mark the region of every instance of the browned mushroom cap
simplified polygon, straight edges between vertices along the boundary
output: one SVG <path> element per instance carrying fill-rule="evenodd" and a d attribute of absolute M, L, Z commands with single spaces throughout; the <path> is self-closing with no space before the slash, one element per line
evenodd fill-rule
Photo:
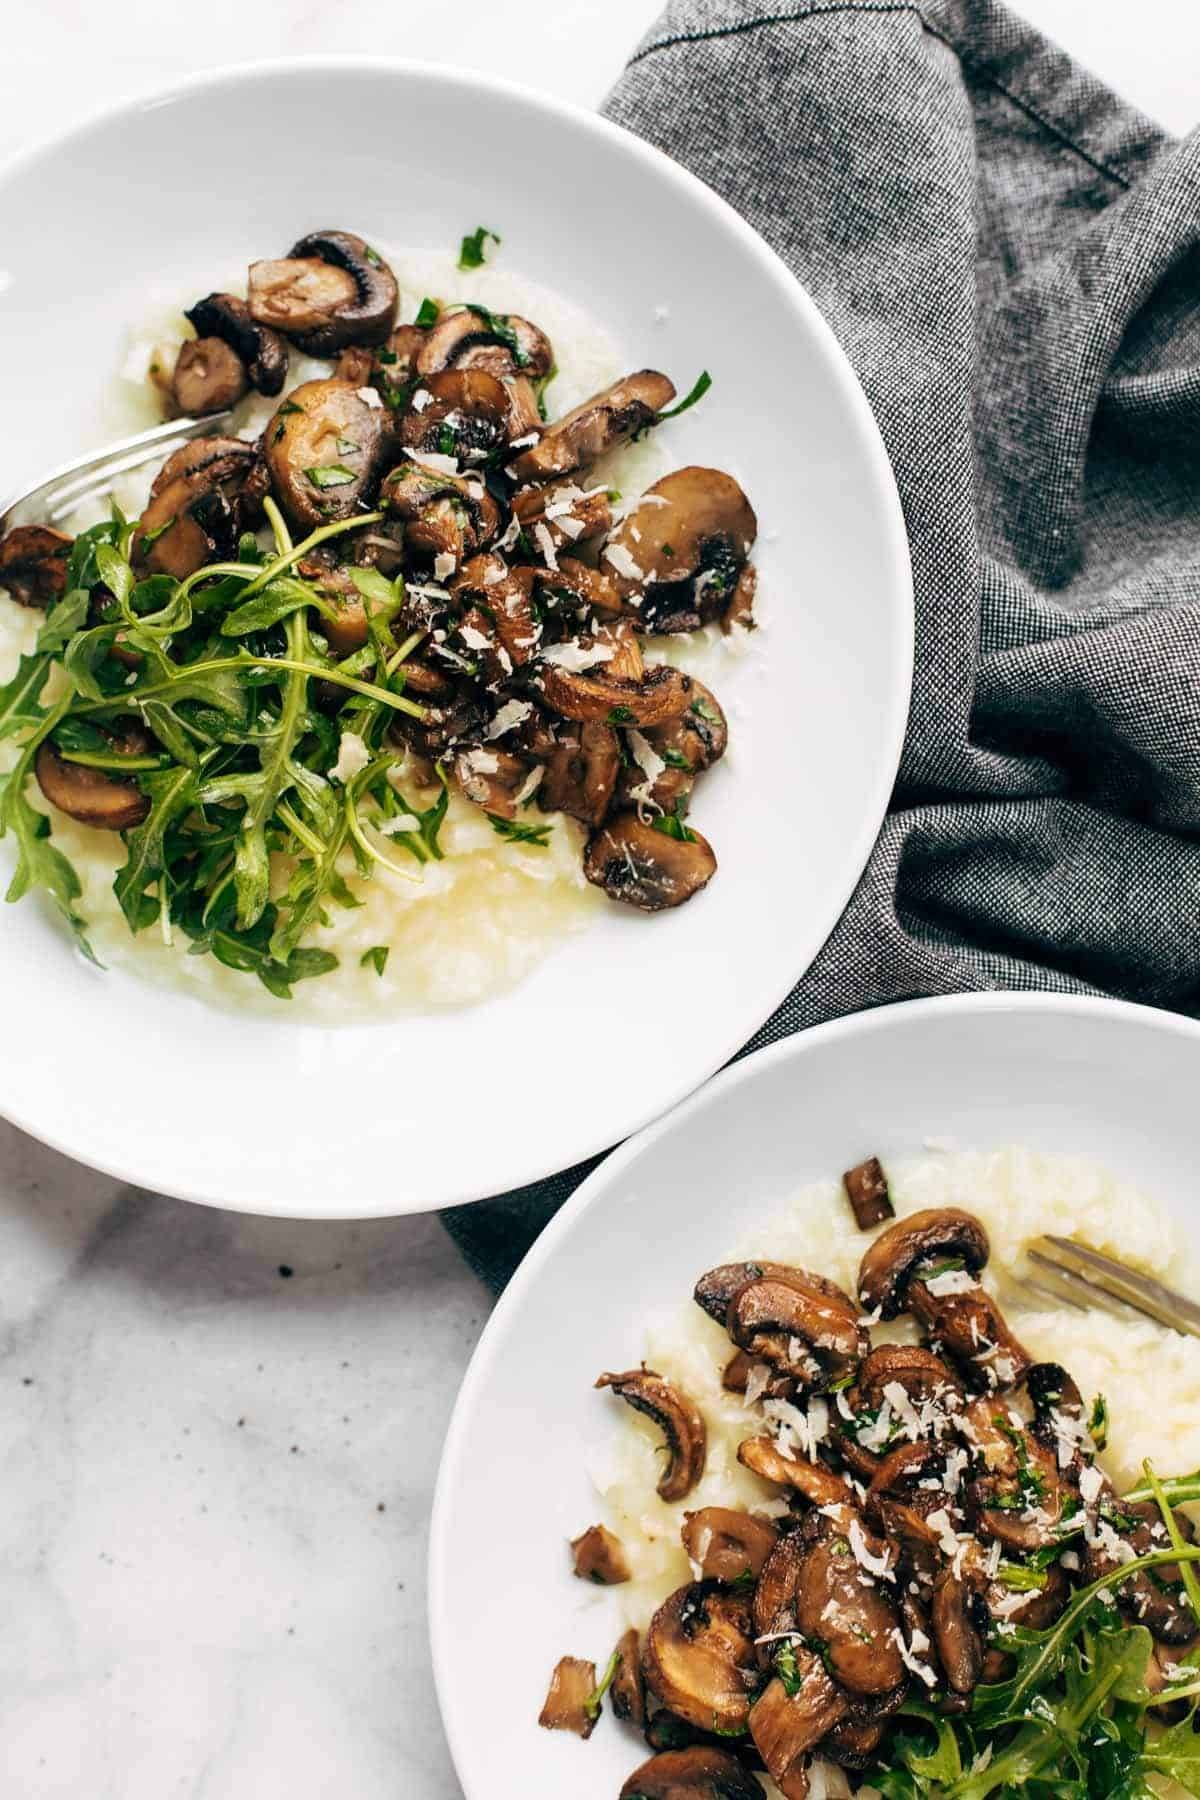
<path fill-rule="evenodd" d="M 693 1299 L 717 1323 L 726 1326 L 730 1305 L 737 1294 L 750 1282 L 766 1279 L 775 1282 L 800 1281 L 808 1289 L 815 1288 L 835 1299 L 847 1299 L 842 1290 L 824 1277 L 764 1259 L 719 1265 L 710 1270 L 698 1280 L 693 1291 Z"/>
<path fill-rule="evenodd" d="M 819 1386 L 825 1378 L 839 1378 L 867 1352 L 868 1339 L 858 1321 L 858 1309 L 848 1296 L 829 1289 L 832 1284 L 810 1282 L 801 1271 L 789 1271 L 786 1280 L 772 1280 L 768 1275 L 749 1281 L 731 1298 L 726 1315 L 726 1327 L 734 1343 L 773 1367 Z"/>
<path fill-rule="evenodd" d="M 592 665 L 574 669 L 564 660 L 551 657 L 543 662 L 539 680 L 546 705 L 565 718 L 635 726 L 643 730 L 678 718 L 687 712 L 693 693 L 693 679 L 669 664 L 657 665 L 645 671 L 639 680 L 613 672 L 613 661 L 596 660 Z"/>
<path fill-rule="evenodd" d="M 698 833 L 688 828 L 686 838 L 675 838 L 644 822 L 632 811 L 609 820 L 590 838 L 584 857 L 584 872 L 588 881 L 603 888 L 610 897 L 650 913 L 682 905 L 702 889 L 716 872 L 717 861 L 709 843 Z"/>
<path fill-rule="evenodd" d="M 601 1585 L 617 1585 L 630 1580 L 631 1572 L 620 1540 L 601 1523 L 590 1527 L 571 1543 L 576 1577 Z"/>
<path fill-rule="evenodd" d="M 533 554 L 553 570 L 556 566 L 558 552 L 589 541 L 605 532 L 611 523 L 612 512 L 607 490 L 602 487 L 586 489 L 567 479 L 541 488 L 524 488 L 513 497 L 513 509 Z"/>
<path fill-rule="evenodd" d="M 242 499 L 259 458 L 256 446 L 235 438 L 211 437 L 185 445 L 166 460 L 152 483 L 149 502 L 139 521 L 134 543 L 134 563 L 150 573 L 165 573 L 182 580 L 215 557 L 231 554 L 245 509 Z"/>
<path fill-rule="evenodd" d="M 727 1364 L 722 1372 L 722 1385 L 730 1392 L 747 1393 L 755 1371 L 761 1371 L 758 1378 L 761 1386 L 758 1392 L 765 1398 L 791 1398 L 796 1391 L 797 1384 L 788 1377 L 779 1375 L 744 1351 L 738 1350 Z"/>
<path fill-rule="evenodd" d="M 592 611 L 606 615 L 616 615 L 632 622 L 636 619 L 636 610 L 623 600 L 608 576 L 579 559 L 562 555 L 554 571 L 544 566 L 534 569 L 535 589 L 542 603 L 549 609 L 561 607 L 576 611 Z"/>
<path fill-rule="evenodd" d="M 634 593 L 651 584 L 671 584 L 696 577 L 712 577 L 694 582 L 694 600 L 701 617 L 712 590 L 747 560 L 758 531 L 754 511 L 737 481 L 720 470 L 690 466 L 671 473 L 652 485 L 613 531 L 601 556 L 613 569 L 623 592 Z M 733 589 L 732 578 L 720 597 L 726 598 Z M 711 616 L 724 608 L 717 604 Z"/>
<path fill-rule="evenodd" d="M 675 386 L 664 374 L 644 369 L 629 376 L 592 397 L 549 426 L 537 444 L 522 452 L 509 465 L 509 472 L 518 483 L 546 481 L 588 465 L 655 422 L 660 411 L 675 397 Z"/>
<path fill-rule="evenodd" d="M 621 811 L 636 809 L 644 816 L 647 808 L 660 814 L 682 818 L 686 814 L 696 779 L 690 772 L 666 765 L 640 733 L 633 730 L 626 739 L 630 753 L 621 769 L 615 797 L 616 808 Z"/>
<path fill-rule="evenodd" d="M 398 290 L 392 270 L 362 238 L 344 231 L 318 231 L 299 239 L 286 259 L 256 263 L 249 268 L 248 303 L 252 318 L 291 337 L 302 350 L 317 356 L 331 355 L 349 344 L 376 345 L 385 343 L 393 327 L 398 307 Z"/>
<path fill-rule="evenodd" d="M 616 1717 L 629 1723 L 639 1730 L 644 1727 L 646 1720 L 645 1687 L 641 1661 L 639 1632 L 631 1626 L 619 1639 L 614 1652 L 615 1666 L 609 1692 L 613 1712 Z"/>
<path fill-rule="evenodd" d="M 894 1209 L 891 1202 L 886 1177 L 878 1158 L 871 1157 L 843 1174 L 843 1184 L 858 1228 L 867 1230 L 894 1216 Z"/>
<path fill-rule="evenodd" d="M 106 771 L 65 760 L 48 739 L 41 744 L 35 760 L 35 776 L 43 794 L 59 810 L 80 823 L 104 830 L 123 831 L 139 825 L 149 813 L 151 802 L 132 781 Z M 150 739 L 138 725 L 129 722 L 109 734 L 114 755 L 145 755 L 152 747 Z"/>
<path fill-rule="evenodd" d="M 544 812 L 562 811 L 592 827 L 598 827 L 607 815 L 621 770 L 621 759 L 617 734 L 606 724 L 591 722 L 581 724 L 562 733 L 546 759 L 544 776 L 538 790 L 538 804 Z"/>
<path fill-rule="evenodd" d="M 846 1396 L 851 1409 L 877 1410 L 888 1397 L 887 1390 L 897 1384 L 916 1408 L 932 1401 L 934 1408 L 927 1423 L 928 1433 L 934 1434 L 944 1429 L 961 1407 L 964 1395 L 961 1386 L 948 1364 L 929 1350 L 917 1345 L 891 1344 L 875 1347 L 860 1364 L 855 1385 Z"/>
<path fill-rule="evenodd" d="M 749 1712 L 749 1695 L 755 1679 L 756 1664 L 749 1605 L 744 1597 L 708 1583 L 691 1583 L 677 1590 L 657 1610 L 647 1631 L 642 1666 L 648 1686 L 663 1704 L 694 1726 L 709 1732 L 735 1733 L 745 1728 Z"/>
<path fill-rule="evenodd" d="M 1082 1469 L 1093 1459 L 1093 1443 L 1088 1430 L 1087 1417 L 1079 1387 L 1060 1364 L 1045 1362 L 1032 1365 L 1026 1373 L 1026 1388 L 1036 1414 L 1030 1431 L 1043 1445 L 1054 1453 L 1059 1470 L 1076 1482 Z"/>
<path fill-rule="evenodd" d="M 797 1644 L 794 1649 L 800 1685 L 791 1696 L 779 1678 L 773 1678 L 752 1708 L 749 1721 L 752 1738 L 769 1773 L 788 1800 L 803 1800 L 810 1789 L 804 1763 L 808 1754 L 844 1715 L 848 1705 L 846 1697 L 837 1687 L 815 1653 Z"/>
<path fill-rule="evenodd" d="M 489 813 L 507 819 L 515 818 L 521 792 L 529 785 L 530 767 L 520 758 L 491 745 L 470 747 L 458 752 L 454 758 L 453 771 L 456 783 L 464 795 Z"/>
<path fill-rule="evenodd" d="M 619 1800 L 762 1800 L 762 1785 L 746 1767 L 727 1752 L 708 1745 L 695 1745 L 684 1749 L 664 1751 L 652 1757 L 632 1773 L 621 1789 Z"/>
<path fill-rule="evenodd" d="M 198 339 L 221 339 L 236 354 L 251 385 L 261 394 L 272 397 L 281 391 L 289 365 L 288 345 L 280 334 L 252 317 L 246 302 L 230 294 L 214 293 L 196 303 L 185 315 L 194 328 Z"/>
<path fill-rule="evenodd" d="M 604 1372 L 595 1384 L 597 1388 L 609 1388 L 636 1410 L 653 1419 L 663 1429 L 669 1459 L 656 1487 L 660 1497 L 668 1502 L 685 1498 L 702 1476 L 706 1460 L 707 1438 L 704 1420 L 689 1397 L 654 1371 L 643 1368 L 617 1374 Z"/>
<path fill-rule="evenodd" d="M 589 1738 L 599 1717 L 600 1709 L 593 1701 L 597 1684 L 595 1663 L 567 1656 L 561 1659 L 555 1667 L 546 1699 L 539 1717 L 539 1725 L 546 1729 L 569 1731 L 585 1739 Z"/>
<path fill-rule="evenodd" d="M 976 1532 L 984 1540 L 996 1540 L 1012 1550 L 1028 1553 L 1058 1541 L 1066 1494 L 1054 1454 L 1018 1423 L 1020 1416 L 989 1394 L 971 1403 L 962 1414 L 962 1432 L 981 1468 L 967 1490 Z"/>
<path fill-rule="evenodd" d="M 69 557 L 72 541 L 70 537 L 50 527 L 36 525 L 16 526 L 0 540 L 0 586 L 21 604 L 32 607 L 46 608 L 65 593 Z"/>
<path fill-rule="evenodd" d="M 707 1507 L 686 1514 L 681 1534 L 683 1545 L 694 1566 L 699 1568 L 702 1578 L 727 1583 L 740 1583 L 751 1577 L 757 1579 L 780 1534 L 773 1525 L 748 1513 L 721 1507 Z"/>
<path fill-rule="evenodd" d="M 383 482 L 379 502 L 389 514 L 406 521 L 405 542 L 409 550 L 432 563 L 435 576 L 445 578 L 492 540 L 499 526 L 499 508 L 481 480 L 475 477 L 442 473 L 417 462 L 404 462 L 390 472 Z M 443 568 L 440 558 L 452 559 Z"/>
<path fill-rule="evenodd" d="M 1030 1354 L 1013 1334 L 994 1299 L 978 1284 L 962 1291 L 947 1292 L 935 1284 L 939 1278 L 931 1274 L 928 1284 L 919 1278 L 910 1281 L 907 1294 L 908 1310 L 922 1323 L 934 1348 L 952 1355 L 976 1387 L 985 1386 L 993 1392 L 1010 1388 L 1020 1382 L 1032 1362 Z"/>
<path fill-rule="evenodd" d="M 693 676 L 692 681 L 692 697 L 685 712 L 665 725 L 649 728 L 645 734 L 653 749 L 671 766 L 698 773 L 709 768 L 724 755 L 728 741 L 728 730 L 726 718 L 712 691 Z"/>
<path fill-rule="evenodd" d="M 291 393 L 269 422 L 264 440 L 267 465 L 282 508 L 294 525 L 310 528 L 324 522 L 349 518 L 362 506 L 391 446 L 390 419 L 381 405 L 371 406 L 357 389 L 331 378 L 304 383 Z"/>
<path fill-rule="evenodd" d="M 487 371 L 450 369 L 423 378 L 410 397 L 407 410 L 401 415 L 398 427 L 400 440 L 406 447 L 429 454 L 449 456 L 466 466 L 484 464 L 509 438 L 510 401 L 502 383 Z"/>
<path fill-rule="evenodd" d="M 966 1695 L 972 1692 L 981 1677 L 989 1618 L 986 1606 L 974 1588 L 948 1568 L 942 1571 L 935 1582 L 930 1603 L 930 1618 L 933 1642 L 946 1679 L 953 1692 Z"/>
<path fill-rule="evenodd" d="M 738 1460 L 754 1473 L 769 1481 L 795 1489 L 815 1506 L 844 1505 L 857 1506 L 856 1496 L 844 1478 L 821 1464 L 795 1458 L 783 1453 L 771 1437 L 762 1436 L 743 1441 L 738 1447 Z"/>
<path fill-rule="evenodd" d="M 451 593 L 457 605 L 467 610 L 484 613 L 484 630 L 494 639 L 498 650 L 494 674 L 504 678 L 531 661 L 541 640 L 542 627 L 534 611 L 530 570 L 510 570 L 500 555 L 489 554 L 472 557 L 450 583 Z"/>
<path fill-rule="evenodd" d="M 865 1574 L 849 1538 L 827 1520 L 828 1528 L 808 1550 L 796 1575 L 795 1610 L 798 1629 L 806 1639 L 823 1641 L 828 1670 L 842 1686 L 854 1694 L 877 1695 L 889 1693 L 906 1680 L 905 1666 L 896 1639 L 899 1617 L 882 1584 Z M 895 1563 L 896 1555 L 882 1539 L 865 1539 L 872 1561 Z"/>
<path fill-rule="evenodd" d="M 248 389 L 247 371 L 235 350 L 220 337 L 200 337 L 186 342 L 181 346 L 172 377 L 172 396 L 180 413 L 197 418 L 233 407 Z"/>
<path fill-rule="evenodd" d="M 493 313 L 467 306 L 443 314 L 428 330 L 416 364 L 417 371 L 424 375 L 452 367 L 482 368 L 497 375 L 520 375 L 534 381 L 548 376 L 555 361 L 550 341 L 537 325 L 517 315 Z"/>
<path fill-rule="evenodd" d="M 898 1221 L 877 1237 L 865 1253 L 860 1266 L 859 1288 L 864 1307 L 881 1310 L 882 1318 L 892 1319 L 905 1309 L 908 1284 L 922 1265 L 954 1259 L 975 1275 L 986 1265 L 991 1250 L 985 1230 L 974 1216 L 955 1208 L 925 1209 Z"/>

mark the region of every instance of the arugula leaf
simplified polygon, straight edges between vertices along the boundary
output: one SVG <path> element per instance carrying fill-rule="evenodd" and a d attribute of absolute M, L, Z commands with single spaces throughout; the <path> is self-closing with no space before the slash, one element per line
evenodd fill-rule
<path fill-rule="evenodd" d="M 385 971 L 390 951 L 390 947 L 386 945 L 376 945 L 364 952 L 360 959 L 360 967 L 374 966 L 377 976 L 382 976 Z"/>
<path fill-rule="evenodd" d="M 486 816 L 499 836 L 510 842 L 545 848 L 549 845 L 552 829 L 552 824 L 535 825 L 525 824 L 515 820 L 510 820 L 489 812 Z"/>
<path fill-rule="evenodd" d="M 223 636 L 235 637 L 269 629 L 302 608 L 317 605 L 317 594 L 309 584 L 294 578 L 282 577 L 272 581 L 255 596 L 229 612 L 221 622 L 220 631 Z"/>
<path fill-rule="evenodd" d="M 1143 1752 L 1139 1760 L 1139 1772 L 1161 1775 L 1178 1782 L 1188 1794 L 1200 1794 L 1200 1737 L 1197 1733 L 1195 1708 L 1189 1715 L 1157 1736 Z"/>
<path fill-rule="evenodd" d="M 34 652 L 21 657 L 16 671 L 10 681 L 0 687 L 0 741 L 35 725 L 45 717 L 45 710 L 39 702 L 50 673 L 53 661 L 49 656 Z"/>
<path fill-rule="evenodd" d="M 708 392 L 712 385 L 712 378 L 706 369 L 701 373 L 692 388 L 684 399 L 672 408 L 658 412 L 657 419 L 658 423 L 680 416 L 692 407 Z"/>
<path fill-rule="evenodd" d="M 472 233 L 463 236 L 461 241 L 458 268 L 464 271 L 474 270 L 482 266 L 485 260 L 485 249 L 488 238 L 499 247 L 502 241 L 499 235 L 487 228 L 480 226 Z"/>
<path fill-rule="evenodd" d="M 143 775 L 138 784 L 151 800 L 151 809 L 141 824 L 126 832 L 127 860 L 114 879 L 114 891 L 131 931 L 135 933 L 158 920 L 160 912 L 160 894 L 146 891 L 159 883 L 166 870 L 165 842 L 168 832 L 196 805 L 199 777 L 196 768 L 175 764 L 162 772 Z"/>
<path fill-rule="evenodd" d="M 0 777 L 0 838 L 12 832 L 17 846 L 17 864 L 5 898 L 13 904 L 38 887 L 46 891 L 69 926 L 81 951 L 94 963 L 100 966 L 86 936 L 86 924 L 74 907 L 83 889 L 73 865 L 50 841 L 50 820 L 32 806 L 25 794 L 35 752 L 31 745 L 9 773 Z"/>

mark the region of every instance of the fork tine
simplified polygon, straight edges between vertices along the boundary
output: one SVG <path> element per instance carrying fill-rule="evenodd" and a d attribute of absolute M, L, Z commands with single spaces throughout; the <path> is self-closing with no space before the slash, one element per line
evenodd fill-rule
<path fill-rule="evenodd" d="M 1116 1318 L 1128 1318 L 1130 1309 L 1079 1277 L 1064 1269 L 1041 1254 L 1037 1248 L 1031 1247 L 1028 1252 L 1030 1259 L 1037 1265 L 1042 1291 L 1051 1292 L 1059 1302 L 1063 1300 L 1082 1311 L 1100 1310 Z"/>
<path fill-rule="evenodd" d="M 231 415 L 228 411 L 198 419 L 186 418 L 170 421 L 119 441 L 52 470 L 27 491 L 8 500 L 0 510 L 0 530 L 7 529 L 15 514 L 38 511 L 51 501 L 55 506 L 57 518 L 92 494 L 101 491 L 113 476 L 179 447 L 197 437 L 213 434 L 227 426 Z"/>
<path fill-rule="evenodd" d="M 1080 1283 L 1094 1295 L 1102 1294 L 1181 1332 L 1200 1337 L 1200 1306 L 1154 1279 L 1130 1269 L 1123 1264 L 1072 1239 L 1048 1236 L 1039 1240 L 1029 1253 L 1041 1264 L 1050 1267 L 1076 1291 Z"/>
<path fill-rule="evenodd" d="M 89 470 L 58 486 L 51 486 L 42 490 L 40 505 L 50 523 L 57 523 L 94 496 L 102 496 L 119 476 L 166 457 L 193 439 L 177 436 L 99 465 L 97 469 Z"/>
<path fill-rule="evenodd" d="M 1040 1281 L 1029 1277 L 1024 1284 L 1025 1289 L 1051 1300 L 1056 1305 L 1065 1304 L 1081 1312 L 1088 1310 L 1087 1303 L 1078 1299 L 1067 1291 L 1065 1282 L 1061 1291 L 1052 1286 L 1049 1281 Z"/>

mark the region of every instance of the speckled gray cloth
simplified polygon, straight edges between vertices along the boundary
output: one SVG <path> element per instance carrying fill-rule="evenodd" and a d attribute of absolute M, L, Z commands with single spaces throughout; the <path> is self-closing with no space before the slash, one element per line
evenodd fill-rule
<path fill-rule="evenodd" d="M 994 0 L 809 0 L 768 9 L 749 0 L 674 0 L 637 52 L 606 105 L 607 114 L 687 166 L 740 210 L 810 290 L 854 363 L 887 443 L 907 520 L 915 577 L 918 652 L 908 735 L 891 811 L 860 886 L 813 969 L 748 1046 L 753 1049 L 819 1020 L 904 997 L 997 986 L 1103 992 L 1188 1011 L 1200 1010 L 1200 141 L 1171 141 Z M 447 1215 L 447 1225 L 475 1269 L 497 1289 L 591 1163 L 521 1192 Z"/>

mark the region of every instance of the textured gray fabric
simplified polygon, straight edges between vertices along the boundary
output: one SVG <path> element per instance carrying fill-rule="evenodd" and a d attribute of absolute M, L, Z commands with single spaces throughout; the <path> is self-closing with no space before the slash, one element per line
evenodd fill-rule
<path fill-rule="evenodd" d="M 749 1047 L 838 1014 L 905 997 L 995 986 L 1103 992 L 1193 1012 L 1200 998 L 1200 139 L 1172 142 L 994 0 L 851 0 L 764 7 L 749 0 L 674 0 L 632 60 L 605 110 L 694 171 L 743 213 L 808 287 L 848 353 L 866 390 L 895 468 L 914 561 L 918 643 L 912 713 L 893 806 L 861 885 L 815 966 Z M 498 1286 L 587 1168 L 447 1218 L 474 1268 Z"/>

